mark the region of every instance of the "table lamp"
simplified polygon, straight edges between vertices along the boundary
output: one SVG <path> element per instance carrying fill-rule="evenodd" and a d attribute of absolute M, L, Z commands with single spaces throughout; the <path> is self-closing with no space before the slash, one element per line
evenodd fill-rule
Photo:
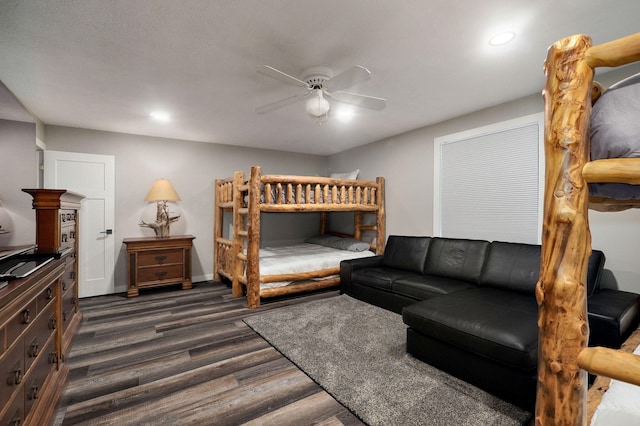
<path fill-rule="evenodd" d="M 166 179 L 162 178 L 155 181 L 145 198 L 145 202 L 157 202 L 157 214 L 155 223 L 148 223 L 141 221 L 140 226 L 152 228 L 157 237 L 164 238 L 169 237 L 170 229 L 170 224 L 178 220 L 180 216 L 170 216 L 167 203 L 169 201 L 179 201 L 180 198 L 170 182 Z"/>

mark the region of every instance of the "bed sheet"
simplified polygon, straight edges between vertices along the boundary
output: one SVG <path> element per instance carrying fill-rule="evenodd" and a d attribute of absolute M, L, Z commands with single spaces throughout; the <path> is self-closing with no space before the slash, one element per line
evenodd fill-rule
<path fill-rule="evenodd" d="M 362 251 L 358 252 L 345 250 L 340 250 L 315 244 L 305 243 L 301 243 L 293 245 L 280 247 L 267 247 L 260 249 L 260 275 L 267 275 L 297 273 L 320 270 L 339 266 L 340 262 L 344 260 L 366 257 L 375 256 L 374 252 L 368 251 Z M 279 287 L 291 284 L 291 282 L 275 282 L 273 283 L 261 283 L 261 288 L 272 288 Z"/>

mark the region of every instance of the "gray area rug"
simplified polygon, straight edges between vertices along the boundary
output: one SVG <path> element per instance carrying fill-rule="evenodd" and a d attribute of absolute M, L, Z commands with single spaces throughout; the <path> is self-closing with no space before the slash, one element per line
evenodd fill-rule
<path fill-rule="evenodd" d="M 243 319 L 246 323 L 329 393 L 365 422 L 371 425 L 520 425 L 530 419 L 530 414 L 475 387 L 436 369 L 406 353 L 406 327 L 399 315 L 344 295 L 274 310 Z"/>

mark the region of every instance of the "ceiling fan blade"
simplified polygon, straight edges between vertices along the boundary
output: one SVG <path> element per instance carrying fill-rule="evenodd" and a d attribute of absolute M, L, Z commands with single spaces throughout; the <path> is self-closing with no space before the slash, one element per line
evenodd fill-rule
<path fill-rule="evenodd" d="M 254 108 L 254 111 L 259 114 L 263 114 L 281 108 L 299 101 L 303 99 L 309 95 L 312 92 L 310 91 L 305 94 L 296 95 L 286 98 L 280 100 L 275 102 L 264 105 L 260 107 Z"/>
<path fill-rule="evenodd" d="M 385 108 L 386 104 L 386 99 L 382 98 L 346 92 L 335 92 L 328 95 L 336 101 L 348 103 L 374 110 L 381 110 Z"/>
<path fill-rule="evenodd" d="M 337 91 L 368 81 L 371 76 L 369 70 L 364 67 L 357 65 L 339 74 L 324 82 L 323 87 L 330 91 Z"/>
<path fill-rule="evenodd" d="M 258 72 L 276 79 L 287 84 L 308 88 L 310 86 L 305 82 L 299 79 L 267 65 L 263 65 L 257 68 Z"/>

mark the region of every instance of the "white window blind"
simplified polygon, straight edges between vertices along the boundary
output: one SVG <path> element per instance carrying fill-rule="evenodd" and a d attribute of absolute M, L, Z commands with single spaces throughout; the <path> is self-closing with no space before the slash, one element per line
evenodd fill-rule
<path fill-rule="evenodd" d="M 528 243 L 540 243 L 541 233 L 542 200 L 541 196 L 543 172 L 540 165 L 543 132 L 542 115 L 531 116 L 436 139 L 436 185 L 434 192 L 434 233 L 444 237 L 481 239 Z"/>

